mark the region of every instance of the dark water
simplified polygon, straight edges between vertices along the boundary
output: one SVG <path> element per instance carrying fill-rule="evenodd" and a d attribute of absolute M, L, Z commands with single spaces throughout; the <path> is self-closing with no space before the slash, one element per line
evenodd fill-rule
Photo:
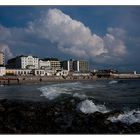
<path fill-rule="evenodd" d="M 139 109 L 140 107 L 140 80 L 111 80 L 113 81 L 107 80 L 99 80 L 97 81 L 87 81 L 68 83 L 52 83 L 42 84 L 22 85 L 2 86 L 0 86 L 0 99 L 12 99 L 33 100 L 35 101 L 40 100 L 44 101 L 45 100 L 49 100 L 51 101 L 56 100 L 62 98 L 66 96 L 68 97 L 72 96 L 74 98 L 79 98 L 82 100 L 90 99 L 91 100 L 93 99 L 95 102 L 103 104 L 112 109 L 116 108 L 117 109 Z"/>

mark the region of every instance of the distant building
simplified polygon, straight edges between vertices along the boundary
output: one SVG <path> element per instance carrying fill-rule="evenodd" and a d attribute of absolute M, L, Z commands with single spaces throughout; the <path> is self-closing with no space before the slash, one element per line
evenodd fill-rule
<path fill-rule="evenodd" d="M 37 57 L 29 56 L 25 56 L 21 55 L 23 56 L 19 56 L 15 58 L 8 60 L 7 64 L 7 68 L 11 68 L 22 69 L 38 69 L 39 67 L 39 58 Z"/>
<path fill-rule="evenodd" d="M 45 61 L 46 60 L 41 60 L 40 58 L 39 63 L 39 68 L 42 69 L 46 69 L 50 70 L 51 68 L 51 64 L 49 60 Z"/>
<path fill-rule="evenodd" d="M 60 61 L 58 61 L 50 60 L 51 71 L 52 70 L 61 70 L 61 66 Z"/>
<path fill-rule="evenodd" d="M 83 72 L 88 72 L 89 70 L 89 65 L 88 61 L 82 60 L 78 60 L 80 61 L 74 61 L 73 63 L 73 67 L 74 71 Z"/>
<path fill-rule="evenodd" d="M 44 58 L 43 61 L 49 61 L 50 63 L 50 69 L 54 71 L 59 70 L 61 70 L 61 64 L 58 58 L 54 58 L 53 57 L 49 58 Z"/>
<path fill-rule="evenodd" d="M 66 60 L 61 62 L 61 67 L 64 69 L 62 70 L 74 71 L 73 66 L 73 60 Z"/>
<path fill-rule="evenodd" d="M 6 73 L 6 68 L 4 67 L 0 67 L 0 76 L 4 76 Z"/>
<path fill-rule="evenodd" d="M 41 69 L 43 70 L 36 69 L 31 71 L 33 72 L 33 75 L 38 76 L 45 76 L 46 72 L 45 74 L 45 70 Z"/>
<path fill-rule="evenodd" d="M 73 72 L 75 71 L 80 72 L 88 72 L 89 70 L 89 66 L 88 61 L 82 60 L 79 61 L 75 60 L 69 60 L 67 61 L 62 61 L 61 63 L 63 70 L 67 70 Z"/>
<path fill-rule="evenodd" d="M 0 66 L 4 66 L 5 64 L 5 57 L 3 52 L 0 52 Z"/>
<path fill-rule="evenodd" d="M 56 72 L 56 76 L 68 76 L 69 72 L 68 70 L 63 70 Z"/>
<path fill-rule="evenodd" d="M 6 75 L 16 75 L 25 76 L 26 75 L 27 76 L 31 74 L 32 72 L 32 70 L 26 69 L 6 69 Z"/>

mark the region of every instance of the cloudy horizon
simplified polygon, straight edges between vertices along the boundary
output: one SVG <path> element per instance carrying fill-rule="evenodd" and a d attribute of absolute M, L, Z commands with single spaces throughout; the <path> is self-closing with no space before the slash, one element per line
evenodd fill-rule
<path fill-rule="evenodd" d="M 51 6 L 52 7 L 0 7 L 0 51 L 4 51 L 6 55 L 7 59 L 23 54 L 24 55 L 35 55 L 39 57 L 57 57 L 60 59 L 68 59 L 72 58 L 77 59 L 85 59 L 89 61 L 92 68 L 112 68 L 127 71 L 135 70 L 140 71 L 139 53 L 140 49 L 140 30 L 139 28 L 140 20 L 139 16 L 140 12 L 140 7 L 107 7 L 99 6 L 85 7 L 59 6 L 55 7 Z"/>

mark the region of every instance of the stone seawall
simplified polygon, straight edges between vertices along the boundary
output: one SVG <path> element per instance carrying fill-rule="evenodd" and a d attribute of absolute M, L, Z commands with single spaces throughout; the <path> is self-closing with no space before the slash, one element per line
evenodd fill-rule
<path fill-rule="evenodd" d="M 93 77 L 87 76 L 78 76 L 80 77 L 76 76 L 70 77 L 54 76 L 2 76 L 4 77 L 0 77 L 0 85 L 8 85 L 17 84 L 21 84 L 36 83 L 51 82 L 72 81 L 87 80 L 92 80 L 96 78 L 92 76 Z"/>

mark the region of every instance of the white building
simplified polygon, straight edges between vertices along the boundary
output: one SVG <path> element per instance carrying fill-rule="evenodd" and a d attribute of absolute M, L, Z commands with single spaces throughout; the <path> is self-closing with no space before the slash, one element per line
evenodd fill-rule
<path fill-rule="evenodd" d="M 46 69 L 50 70 L 51 69 L 51 65 L 50 61 L 39 60 L 39 68 L 42 69 Z"/>
<path fill-rule="evenodd" d="M 10 69 L 10 68 L 15 69 L 15 68 L 18 69 L 38 69 L 39 67 L 39 58 L 31 56 L 20 56 L 13 58 L 9 60 L 8 61 L 7 67 Z"/>
<path fill-rule="evenodd" d="M 56 72 L 57 71 L 51 70 L 45 70 L 45 75 L 48 76 L 53 76 Z"/>
<path fill-rule="evenodd" d="M 6 70 L 5 67 L 0 67 L 0 76 L 4 76 L 6 74 Z"/>
<path fill-rule="evenodd" d="M 27 69 L 25 68 L 30 69 L 38 69 L 39 67 L 39 58 L 31 56 L 22 56 L 21 58 L 20 56 L 21 69 Z"/>
<path fill-rule="evenodd" d="M 45 76 L 46 72 L 45 74 L 45 70 L 37 69 L 33 70 L 32 71 L 35 76 Z"/>
<path fill-rule="evenodd" d="M 68 76 L 69 72 L 68 70 L 60 70 L 62 71 L 58 71 L 56 74 L 56 76 Z"/>

